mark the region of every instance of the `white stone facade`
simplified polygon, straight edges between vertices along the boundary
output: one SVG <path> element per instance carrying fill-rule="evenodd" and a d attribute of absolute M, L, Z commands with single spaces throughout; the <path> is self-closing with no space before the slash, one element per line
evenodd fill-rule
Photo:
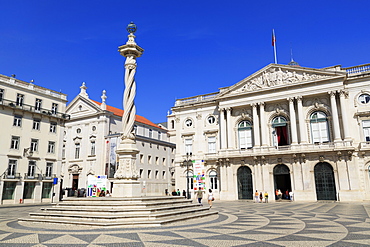
<path fill-rule="evenodd" d="M 66 125 L 66 129 L 64 137 L 64 152 L 62 170 L 63 189 L 68 189 L 73 191 L 87 188 L 87 175 L 108 175 L 108 181 L 107 187 L 110 192 L 114 191 L 113 182 L 115 180 L 114 175 L 118 167 L 118 158 L 116 152 L 119 141 L 119 137 L 122 131 L 122 120 L 123 110 L 106 105 L 105 101 L 107 97 L 104 90 L 101 103 L 90 99 L 86 91 L 87 87 L 83 83 L 80 94 L 67 106 L 67 114 L 70 114 L 71 118 Z M 170 190 L 174 183 L 171 174 L 171 168 L 174 162 L 175 144 L 169 142 L 166 128 L 162 128 L 143 117 L 136 115 L 135 125 L 136 143 L 139 152 L 136 158 L 136 166 L 138 171 L 141 175 L 138 180 L 141 186 L 141 195 L 136 196 L 164 195 L 165 188 Z"/>
<path fill-rule="evenodd" d="M 0 198 L 1 204 L 28 203 L 35 203 L 55 201 L 59 199 L 59 194 L 60 182 L 53 179 L 59 177 L 61 165 L 61 152 L 62 134 L 64 130 L 64 125 L 69 116 L 65 114 L 66 104 L 66 95 L 61 93 L 10 77 L 0 75 L 0 116 L 1 120 L 0 137 Z M 54 197 L 51 196 L 55 193 Z"/>
<path fill-rule="evenodd" d="M 338 201 L 370 200 L 370 65 L 364 65 L 347 68 L 336 66 L 328 68 L 316 69 L 284 65 L 271 64 L 232 86 L 221 88 L 219 92 L 177 100 L 168 117 L 168 127 L 171 142 L 176 143 L 175 167 L 176 171 L 176 188 L 186 189 L 186 168 L 185 164 L 186 154 L 192 152 L 192 160 L 204 160 L 207 168 L 206 179 L 207 189 L 212 188 L 216 197 L 224 200 L 253 199 L 254 192 L 268 192 L 270 199 L 275 199 L 275 190 L 293 191 L 295 201 L 340 200 Z"/>

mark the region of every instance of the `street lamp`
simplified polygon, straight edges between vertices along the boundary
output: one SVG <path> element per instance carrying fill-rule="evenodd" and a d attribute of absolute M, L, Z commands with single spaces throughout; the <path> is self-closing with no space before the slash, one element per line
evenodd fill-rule
<path fill-rule="evenodd" d="M 190 153 L 186 153 L 186 160 L 183 162 L 186 163 L 186 174 L 187 190 L 187 199 L 190 199 L 189 186 L 189 163 L 192 163 L 191 157 L 192 155 L 191 151 Z"/>

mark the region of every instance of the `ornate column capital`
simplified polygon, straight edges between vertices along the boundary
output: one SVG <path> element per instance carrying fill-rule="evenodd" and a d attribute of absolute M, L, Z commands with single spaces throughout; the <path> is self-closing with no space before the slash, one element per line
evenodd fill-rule
<path fill-rule="evenodd" d="M 336 93 L 336 91 L 330 91 L 327 93 L 331 96 L 329 97 L 335 97 Z"/>
<path fill-rule="evenodd" d="M 287 101 L 289 101 L 289 103 L 293 103 L 294 101 L 294 97 L 289 97 L 288 96 Z"/>
<path fill-rule="evenodd" d="M 349 94 L 348 90 L 340 90 L 339 93 L 340 97 L 345 97 L 347 100 L 349 96 Z"/>

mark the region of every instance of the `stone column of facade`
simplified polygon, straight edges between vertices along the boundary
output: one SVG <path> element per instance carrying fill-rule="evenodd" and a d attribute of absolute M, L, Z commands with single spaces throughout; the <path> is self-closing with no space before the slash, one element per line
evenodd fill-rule
<path fill-rule="evenodd" d="M 344 132 L 344 139 L 346 140 L 350 140 L 351 138 L 349 131 L 348 120 L 346 106 L 346 100 L 344 99 L 348 98 L 348 92 L 343 90 L 341 90 L 340 93 L 340 103 L 342 119 L 343 126 Z"/>
<path fill-rule="evenodd" d="M 267 141 L 267 125 L 265 119 L 265 112 L 264 110 L 265 104 L 266 103 L 262 102 L 258 104 L 260 105 L 260 110 L 261 132 L 262 142 L 262 146 L 268 146 Z"/>
<path fill-rule="evenodd" d="M 335 91 L 331 91 L 330 93 L 329 91 L 331 104 L 332 112 L 332 116 L 334 131 L 334 141 L 340 141 L 341 139 L 340 133 L 340 129 L 338 115 L 338 111 L 336 101 L 336 93 Z"/>
<path fill-rule="evenodd" d="M 226 111 L 227 115 L 226 113 L 227 129 L 227 148 L 232 148 L 233 146 L 232 138 L 233 134 L 233 129 L 231 123 L 232 122 L 231 119 L 231 110 L 232 110 L 231 108 L 227 108 Z"/>
<path fill-rule="evenodd" d="M 302 98 L 301 96 L 300 96 L 296 98 L 297 100 L 297 106 L 299 122 L 300 141 L 301 145 L 302 144 L 308 143 L 307 130 L 306 132 L 305 122 L 305 118 L 303 113 Z"/>
<path fill-rule="evenodd" d="M 257 109 L 257 104 L 253 103 L 252 105 L 251 103 L 253 115 L 253 125 L 254 141 L 254 145 L 255 147 L 259 147 L 261 145 L 260 142 L 260 130 L 259 119 Z"/>
<path fill-rule="evenodd" d="M 290 98 L 286 99 L 289 101 L 289 107 L 290 119 L 291 127 L 292 143 L 290 144 L 294 145 L 298 143 L 297 138 L 297 133 L 296 116 L 294 106 L 294 98 Z"/>
<path fill-rule="evenodd" d="M 226 149 L 226 130 L 227 132 L 226 126 L 225 115 L 224 111 L 226 111 L 222 108 L 219 109 L 220 115 L 220 121 L 221 129 L 220 133 L 221 141 L 221 149 Z"/>
<path fill-rule="evenodd" d="M 135 38 L 134 34 L 136 30 L 136 25 L 132 23 L 128 25 L 127 30 L 129 33 L 127 43 L 119 47 L 119 51 L 122 56 L 126 57 L 125 68 L 125 85 L 123 107 L 124 105 L 124 113 L 122 119 L 123 131 L 120 138 L 120 142 L 116 151 L 119 158 L 119 166 L 114 176 L 115 179 L 112 194 L 113 197 L 129 197 L 140 196 L 141 194 L 140 182 L 138 181 L 139 175 L 136 166 L 136 156 L 139 152 L 136 146 L 135 136 L 133 132 L 134 125 L 136 114 L 136 108 L 134 103 L 134 99 L 136 94 L 136 83 L 134 79 L 136 71 L 136 58 L 141 56 L 144 50 L 136 44 L 134 38 Z"/>

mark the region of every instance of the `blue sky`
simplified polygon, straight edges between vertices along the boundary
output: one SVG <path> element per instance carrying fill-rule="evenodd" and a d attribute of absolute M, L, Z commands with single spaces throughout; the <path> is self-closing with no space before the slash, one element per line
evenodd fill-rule
<path fill-rule="evenodd" d="M 107 0 L 73 0 L 56 1 L 50 0 L 0 0 L 1 17 L 0 28 L 0 73 L 9 76 L 15 73 L 18 79 L 26 81 L 34 80 L 35 84 L 68 94 L 69 102 L 78 94 L 81 83 L 86 82 L 89 98 L 100 101 L 102 89 L 107 91 L 107 103 L 122 109 L 122 98 L 124 87 L 124 57 L 120 56 L 117 50 L 118 46 L 125 44 L 127 40 L 126 25 L 132 21 L 137 25 L 136 42 L 145 50 L 143 56 L 137 59 L 138 66 L 136 75 L 137 91 L 136 99 L 137 113 L 156 123 L 166 121 L 167 111 L 173 106 L 176 99 L 215 92 L 221 87 L 230 86 L 254 72 L 273 62 L 273 49 L 271 45 L 271 31 L 275 29 L 277 44 L 278 63 L 287 64 L 290 60 L 290 50 L 292 46 L 294 59 L 303 67 L 321 68 L 340 64 L 344 67 L 370 63 L 370 0 L 331 1 L 299 1 L 249 1 L 245 0 L 215 1 L 205 0 L 199 1 Z"/>

